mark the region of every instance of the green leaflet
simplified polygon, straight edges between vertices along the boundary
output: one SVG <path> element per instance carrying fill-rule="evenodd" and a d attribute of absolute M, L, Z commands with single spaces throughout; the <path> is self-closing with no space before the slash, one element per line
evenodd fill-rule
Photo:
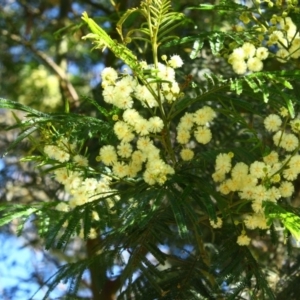
<path fill-rule="evenodd" d="M 87 35 L 82 38 L 85 39 L 90 39 L 94 40 L 95 46 L 94 48 L 105 50 L 105 48 L 109 48 L 115 55 L 117 57 L 124 61 L 124 63 L 128 65 L 133 71 L 142 76 L 141 68 L 139 64 L 136 56 L 125 46 L 113 40 L 93 19 L 89 18 L 87 13 L 85 11 L 82 15 L 82 19 L 88 26 L 92 33 Z"/>
<path fill-rule="evenodd" d="M 286 229 L 289 230 L 293 237 L 298 241 L 300 241 L 300 217 L 291 212 L 289 212 L 285 210 L 281 207 L 277 205 L 270 203 L 266 203 L 265 206 L 265 211 L 266 215 L 269 220 L 269 221 L 273 221 L 273 219 L 279 219 L 283 224 Z"/>
<path fill-rule="evenodd" d="M 194 41 L 193 48 L 190 55 L 190 58 L 193 59 L 197 58 L 198 55 L 204 44 L 204 41 L 199 39 L 198 39 Z"/>
<path fill-rule="evenodd" d="M 136 8 L 131 8 L 133 9 L 128 9 L 122 16 L 118 22 L 116 28 L 116 29 L 120 36 L 123 42 L 125 42 L 126 38 L 124 38 L 122 30 L 122 27 L 125 21 L 131 16 L 132 16 L 132 14 L 138 11 L 140 11 Z"/>
<path fill-rule="evenodd" d="M 38 209 L 32 207 L 26 206 L 20 207 L 15 208 L 17 209 L 12 209 L 12 210 L 5 213 L 4 216 L 1 217 L 0 223 L 0 227 L 5 225 L 13 220 L 17 218 L 24 217 L 28 218 L 31 214 L 35 213 Z M 8 206 L 4 206 L 2 207 L 10 209 L 9 208 Z"/>
<path fill-rule="evenodd" d="M 36 126 L 34 126 L 25 130 L 13 141 L 2 155 L 3 157 L 7 155 L 9 151 L 10 151 L 14 148 L 23 140 L 27 137 L 29 137 L 32 133 L 38 129 Z"/>
<path fill-rule="evenodd" d="M 37 214 L 46 210 L 48 210 L 52 207 L 58 203 L 55 202 L 51 202 L 47 203 L 36 203 L 31 205 L 23 204 L 15 204 L 5 203 L 0 205 L 1 218 L 0 219 L 0 227 L 1 227 L 7 224 L 13 220 L 18 218 L 22 218 L 27 219 L 30 215 L 35 214 Z"/>
<path fill-rule="evenodd" d="M 193 10 L 193 9 L 198 10 L 213 10 L 215 9 L 215 5 L 207 4 L 201 4 L 197 7 L 188 7 L 188 9 Z"/>
<path fill-rule="evenodd" d="M 187 237 L 188 233 L 187 221 L 185 207 L 184 203 L 185 199 L 181 196 L 187 197 L 191 191 L 188 187 L 179 197 L 178 194 L 178 190 L 176 190 L 173 186 L 170 192 L 168 191 L 169 195 L 170 203 L 178 229 L 179 236 L 182 238 Z"/>
<path fill-rule="evenodd" d="M 46 114 L 41 112 L 30 107 L 17 102 L 6 99 L 0 97 L 0 108 L 11 109 L 13 109 L 23 111 L 33 116 L 41 116 L 39 117 L 45 116 L 49 116 Z"/>
<path fill-rule="evenodd" d="M 220 51 L 221 49 L 222 51 L 224 40 L 225 40 L 225 36 L 221 33 L 216 32 L 211 35 L 209 35 L 208 39 L 212 52 L 214 55 L 218 55 Z"/>

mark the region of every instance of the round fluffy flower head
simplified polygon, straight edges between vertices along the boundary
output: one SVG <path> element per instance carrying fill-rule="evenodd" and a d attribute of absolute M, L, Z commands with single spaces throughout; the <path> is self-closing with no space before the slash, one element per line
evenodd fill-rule
<path fill-rule="evenodd" d="M 185 148 L 186 149 L 182 149 L 180 153 L 180 155 L 182 159 L 182 160 L 187 161 L 188 161 L 192 160 L 194 156 L 194 152 L 191 149 Z"/>
<path fill-rule="evenodd" d="M 54 171 L 55 179 L 55 180 L 59 182 L 59 183 L 66 184 L 67 181 L 69 177 L 71 171 L 70 171 L 65 168 L 59 168 L 61 169 L 57 169 Z"/>
<path fill-rule="evenodd" d="M 283 117 L 287 117 L 289 114 L 289 112 L 287 108 L 285 107 L 281 107 L 280 110 L 280 115 Z"/>
<path fill-rule="evenodd" d="M 277 163 L 278 163 L 279 159 L 278 158 L 278 153 L 275 151 L 270 152 L 266 157 L 265 155 L 263 158 L 264 162 L 268 165 L 273 165 Z"/>
<path fill-rule="evenodd" d="M 148 149 L 153 147 L 154 145 L 153 146 L 153 141 L 148 137 L 140 137 L 137 141 L 137 148 L 143 152 Z"/>
<path fill-rule="evenodd" d="M 73 157 L 73 161 L 79 165 L 80 166 L 85 167 L 83 166 L 88 166 L 88 159 L 84 156 L 78 154 Z"/>
<path fill-rule="evenodd" d="M 271 45 L 277 44 L 278 41 L 283 39 L 284 37 L 282 32 L 277 30 L 275 31 L 273 31 L 273 32 L 269 37 L 268 43 L 266 44 Z"/>
<path fill-rule="evenodd" d="M 133 105 L 133 101 L 132 97 L 127 95 L 123 96 L 120 95 L 122 95 L 121 92 L 119 92 L 115 94 L 116 99 L 115 100 L 112 104 L 119 108 L 123 110 L 131 108 Z"/>
<path fill-rule="evenodd" d="M 289 36 L 293 36 L 296 33 L 297 29 L 296 25 L 294 23 L 290 17 L 285 17 L 280 20 L 280 24 L 282 28 L 286 31 L 287 31 L 287 32 Z"/>
<path fill-rule="evenodd" d="M 117 155 L 116 151 L 114 147 L 110 145 L 105 145 L 107 146 L 104 146 L 100 149 L 99 154 L 102 161 L 105 165 L 112 165 L 117 162 Z"/>
<path fill-rule="evenodd" d="M 282 63 L 286 63 L 288 61 L 290 53 L 285 49 L 283 48 L 281 49 L 279 49 L 276 54 L 277 60 Z"/>
<path fill-rule="evenodd" d="M 182 67 L 183 63 L 183 62 L 180 56 L 178 55 L 173 55 L 168 62 L 169 66 L 175 69 L 175 68 L 179 68 Z"/>
<path fill-rule="evenodd" d="M 106 103 L 113 104 L 115 101 L 115 91 L 114 93 L 115 87 L 113 86 L 107 86 L 103 91 L 102 96 L 103 94 L 103 98 Z"/>
<path fill-rule="evenodd" d="M 243 246 L 248 246 L 250 244 L 251 240 L 244 232 L 239 236 L 238 235 L 237 243 L 238 245 Z"/>
<path fill-rule="evenodd" d="M 298 173 L 296 169 L 292 168 L 288 168 L 284 170 L 283 173 L 283 177 L 287 180 L 292 181 L 296 179 L 298 175 Z"/>
<path fill-rule="evenodd" d="M 231 175 L 233 179 L 241 179 L 248 175 L 248 172 L 249 166 L 242 162 L 239 162 L 233 167 L 231 171 Z"/>
<path fill-rule="evenodd" d="M 223 182 L 222 182 L 220 186 L 218 188 L 219 192 L 223 194 L 224 195 L 228 195 L 231 191 L 230 185 L 228 180 L 227 180 Z"/>
<path fill-rule="evenodd" d="M 110 67 L 106 67 L 108 68 L 104 68 L 104 69 L 101 73 L 102 81 L 106 81 L 110 83 L 110 84 L 114 84 L 118 77 L 118 74 L 115 69 L 114 69 Z"/>
<path fill-rule="evenodd" d="M 234 49 L 232 53 L 229 57 L 228 61 L 231 65 L 232 64 L 236 61 L 243 61 L 245 58 L 245 53 L 243 48 L 241 47 Z"/>
<path fill-rule="evenodd" d="M 96 190 L 98 183 L 97 179 L 93 178 L 86 178 L 82 183 L 82 184 L 86 189 L 88 193 L 91 193 Z"/>
<path fill-rule="evenodd" d="M 282 125 L 282 121 L 280 117 L 278 115 L 274 114 L 270 114 L 270 115 L 266 117 L 264 121 L 264 125 L 267 131 L 272 132 L 278 131 L 281 125 Z"/>
<path fill-rule="evenodd" d="M 191 137 L 191 135 L 189 131 L 182 129 L 184 130 L 178 130 L 177 134 L 176 139 L 178 143 L 184 145 L 182 144 L 187 144 L 189 141 Z"/>
<path fill-rule="evenodd" d="M 160 79 L 170 81 L 174 81 L 175 79 L 175 73 L 174 69 L 168 66 L 163 65 L 165 64 L 158 63 L 158 71 L 157 75 Z"/>
<path fill-rule="evenodd" d="M 256 178 L 261 178 L 265 177 L 265 176 L 267 172 L 267 166 L 264 162 L 254 161 L 250 166 L 250 174 Z"/>
<path fill-rule="evenodd" d="M 294 119 L 296 120 L 292 120 L 290 123 L 291 128 L 293 132 L 298 133 L 300 132 L 300 119 Z"/>
<path fill-rule="evenodd" d="M 288 166 L 296 170 L 296 171 L 300 173 L 300 156 L 299 154 L 295 154 L 297 155 L 292 156 L 289 162 L 288 161 Z"/>
<path fill-rule="evenodd" d="M 143 175 L 144 181 L 150 185 L 153 185 L 157 183 L 162 186 L 167 179 L 167 175 L 171 175 L 174 174 L 174 169 L 163 161 L 162 159 L 158 158 L 156 159 L 148 160 L 148 162 L 146 166 L 146 170 Z"/>
<path fill-rule="evenodd" d="M 300 57 L 300 38 L 295 38 L 297 39 L 294 39 L 290 48 L 289 47 L 289 51 L 290 53 L 292 58 L 296 59 Z"/>
<path fill-rule="evenodd" d="M 292 133 L 288 133 L 283 135 L 283 138 L 280 146 L 286 150 L 287 151 L 291 152 L 295 150 L 298 146 L 299 145 L 299 141 L 297 137 L 293 134 Z"/>
<path fill-rule="evenodd" d="M 225 174 L 222 172 L 217 172 L 219 171 L 215 172 L 212 174 L 212 179 L 213 177 L 214 182 L 221 182 L 225 180 Z"/>
<path fill-rule="evenodd" d="M 131 156 L 131 159 L 134 164 L 142 165 L 143 162 L 145 162 L 147 157 L 146 157 L 145 153 L 141 152 L 143 151 L 137 150 L 133 152 Z"/>
<path fill-rule="evenodd" d="M 153 116 L 155 117 L 151 117 L 148 121 L 149 121 L 149 131 L 154 133 L 161 132 L 164 126 L 162 119 L 157 116 Z"/>
<path fill-rule="evenodd" d="M 210 225 L 214 228 L 221 228 L 222 226 L 223 221 L 221 221 L 223 220 L 219 217 L 218 216 L 216 220 L 210 220 Z"/>
<path fill-rule="evenodd" d="M 121 143 L 117 146 L 118 152 L 117 150 L 118 155 L 124 158 L 129 158 L 131 155 L 132 151 L 132 147 L 130 143 L 123 142 Z"/>
<path fill-rule="evenodd" d="M 287 181 L 283 181 L 280 186 L 279 189 L 280 193 L 282 197 L 291 197 L 294 192 L 294 186 L 291 182 Z"/>
<path fill-rule="evenodd" d="M 134 130 L 140 135 L 142 136 L 147 135 L 149 134 L 150 126 L 150 124 L 148 120 L 142 118 L 142 117 L 135 123 L 134 128 Z"/>
<path fill-rule="evenodd" d="M 56 146 L 52 145 L 46 145 L 44 148 L 44 150 L 45 154 L 51 158 L 54 158 L 55 156 L 56 151 L 60 149 Z"/>
<path fill-rule="evenodd" d="M 233 154 L 231 153 L 221 153 L 217 156 L 216 160 L 215 169 L 216 171 L 224 174 L 228 173 L 231 169 L 231 160 L 233 156 Z"/>
<path fill-rule="evenodd" d="M 253 57 L 249 58 L 247 62 L 247 66 L 250 71 L 257 72 L 261 71 L 263 69 L 263 65 L 262 61 L 258 58 L 256 57 Z"/>
<path fill-rule="evenodd" d="M 198 110 L 193 114 L 194 118 L 194 122 L 198 125 L 203 125 L 207 124 L 207 123 L 212 121 L 216 116 L 216 114 L 214 110 L 211 107 L 205 106 L 204 107 Z"/>
<path fill-rule="evenodd" d="M 129 127 L 125 122 L 121 121 L 117 121 L 114 126 L 114 132 L 119 140 L 121 140 L 124 142 L 129 142 L 133 140 L 135 136 L 134 135 Z"/>
<path fill-rule="evenodd" d="M 246 216 L 245 220 L 244 221 L 246 227 L 252 230 L 252 229 L 259 228 L 263 230 L 269 228 L 268 224 L 267 226 L 267 221 L 265 215 L 262 213 L 254 213 L 256 214 Z"/>
<path fill-rule="evenodd" d="M 177 130 L 189 130 L 193 127 L 194 123 L 194 114 L 190 113 L 184 113 L 186 114 L 182 117 L 181 118 L 177 128 Z"/>
<path fill-rule="evenodd" d="M 247 65 L 245 61 L 243 60 L 236 60 L 238 61 L 234 61 L 232 64 L 233 71 L 237 74 L 241 75 L 246 73 L 247 69 Z"/>
<path fill-rule="evenodd" d="M 199 142 L 201 144 L 206 144 L 210 142 L 212 138 L 212 134 L 209 128 L 203 126 L 199 126 L 195 132 L 194 131 L 194 135 L 198 143 Z"/>
<path fill-rule="evenodd" d="M 244 50 L 244 57 L 246 58 L 250 58 L 254 56 L 256 51 L 256 49 L 254 45 L 248 42 L 247 42 L 242 45 L 242 49 Z"/>
<path fill-rule="evenodd" d="M 124 121 L 130 125 L 133 126 L 138 122 L 141 118 L 140 114 L 134 109 L 128 109 L 124 111 L 123 116 Z"/>
<path fill-rule="evenodd" d="M 115 86 L 115 93 L 122 97 L 128 97 L 134 90 L 134 88 L 132 78 L 131 76 L 125 76 L 117 82 Z"/>
<path fill-rule="evenodd" d="M 128 165 L 124 164 L 124 162 L 115 162 L 113 166 L 113 172 L 117 177 L 122 178 L 126 177 L 128 174 L 128 169 L 129 169 Z"/>
<path fill-rule="evenodd" d="M 73 191 L 75 188 L 75 190 L 79 188 L 82 184 L 82 178 L 80 173 L 78 172 L 71 172 L 71 174 L 70 172 L 67 180 L 66 180 L 64 184 L 65 184 L 65 189 L 67 192 L 71 192 L 73 195 Z"/>
<path fill-rule="evenodd" d="M 70 158 L 70 154 L 65 151 L 54 145 L 46 145 L 44 148 L 44 150 L 45 154 L 49 156 L 49 157 L 62 163 L 65 162 L 67 162 Z"/>
<path fill-rule="evenodd" d="M 138 85 L 135 90 L 134 94 L 136 98 L 140 101 L 141 101 L 142 105 L 145 107 L 149 106 L 150 108 L 157 107 L 158 105 L 158 103 L 155 98 L 151 93 L 147 87 L 143 85 Z"/>
<path fill-rule="evenodd" d="M 256 49 L 256 55 L 255 55 L 258 59 L 263 60 L 267 59 L 269 54 L 268 49 L 264 47 L 260 47 Z"/>

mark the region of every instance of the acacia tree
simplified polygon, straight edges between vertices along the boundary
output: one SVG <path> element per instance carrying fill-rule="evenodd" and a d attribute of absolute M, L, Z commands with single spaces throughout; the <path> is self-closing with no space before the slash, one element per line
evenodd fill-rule
<path fill-rule="evenodd" d="M 90 272 L 93 299 L 110 299 L 117 292 L 119 299 L 297 299 L 296 281 L 299 265 L 294 247 L 299 239 L 300 220 L 297 205 L 297 179 L 299 172 L 299 127 L 297 90 L 299 73 L 297 66 L 300 51 L 299 20 L 297 2 L 254 2 L 247 6 L 228 1 L 215 5 L 210 4 L 182 7 L 177 0 L 173 9 L 169 0 L 143 0 L 139 5 L 124 12 L 116 24 L 118 39 L 113 38 L 86 13 L 82 13 L 82 24 L 90 30 L 81 43 L 91 44 L 94 50 L 117 57 L 116 66 L 106 65 L 101 74 L 101 98 L 83 97 L 96 111 L 93 116 L 87 110 L 78 114 L 66 99 L 64 103 L 64 112 L 46 113 L 13 101 L 1 99 L 1 108 L 20 110 L 28 114 L 14 126 L 22 131 L 9 150 L 26 138 L 32 146 L 30 154 L 21 159 L 36 164 L 44 174 L 50 174 L 59 188 L 50 200 L 36 203 L 0 206 L 3 212 L 2 225 L 18 217 L 35 216 L 34 224 L 47 249 L 65 249 L 75 236 L 81 237 L 88 247 L 85 258 L 65 264 L 48 282 L 49 294 L 61 280 L 71 279 L 67 298 L 79 298 L 78 291 L 82 276 L 87 268 Z M 121 270 L 114 281 L 107 281 L 106 272 L 117 267 Z M 199 16 L 211 26 L 199 32 Z M 208 49 L 216 58 L 207 53 Z"/>

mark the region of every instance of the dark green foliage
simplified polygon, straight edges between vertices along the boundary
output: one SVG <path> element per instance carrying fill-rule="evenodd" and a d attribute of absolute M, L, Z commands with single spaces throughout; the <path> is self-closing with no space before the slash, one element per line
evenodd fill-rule
<path fill-rule="evenodd" d="M 2 225 L 17 217 L 27 217 L 40 210 L 36 221 L 39 225 L 47 249 L 52 248 L 64 249 L 73 237 L 82 230 L 84 238 L 88 239 L 91 228 L 96 227 L 103 231 L 103 242 L 101 246 L 101 253 L 80 261 L 63 266 L 48 284 L 49 292 L 62 280 L 70 279 L 69 294 L 76 295 L 82 273 L 95 263 L 101 268 L 113 267 L 117 258 L 122 267 L 121 282 L 129 287 L 120 293 L 120 299 L 127 299 L 133 292 L 136 299 L 213 299 L 222 295 L 228 299 L 234 299 L 246 288 L 252 288 L 254 294 L 260 295 L 260 299 L 275 299 L 273 293 L 268 286 L 263 272 L 248 248 L 237 245 L 235 241 L 238 231 L 234 225 L 221 231 L 225 243 L 214 246 L 208 253 L 203 239 L 211 234 L 207 223 L 207 219 L 216 220 L 217 211 L 228 217 L 235 212 L 228 210 L 228 200 L 220 196 L 211 185 L 207 184 L 211 179 L 206 176 L 212 172 L 205 172 L 206 167 L 212 169 L 215 157 L 221 150 L 212 149 L 201 153 L 193 165 L 183 165 L 164 187 L 149 187 L 144 183 L 137 182 L 130 185 L 124 183 L 119 186 L 121 200 L 116 202 L 111 212 L 106 203 L 105 197 L 75 208 L 69 212 L 59 212 L 50 209 L 46 203 L 44 209 L 24 206 L 15 206 L 2 220 Z M 195 87 L 197 96 L 193 98 L 183 98 L 176 106 L 176 115 L 190 105 L 208 102 L 212 99 L 218 99 L 220 113 L 231 117 L 234 125 L 240 124 L 244 129 L 247 125 L 245 119 L 238 113 L 241 109 L 251 114 L 260 114 L 260 108 L 277 84 L 277 89 L 291 87 L 286 80 L 298 75 L 289 72 L 256 74 L 231 80 L 226 80 L 212 76 L 207 76 L 207 83 L 203 91 Z M 22 106 L 23 110 L 30 113 L 30 119 L 19 123 L 18 127 L 38 130 L 50 122 L 63 133 L 61 126 L 75 138 L 85 139 L 87 130 L 90 138 L 102 132 L 106 132 L 110 125 L 96 118 L 67 114 L 39 114 Z M 255 137 L 255 129 L 248 132 L 254 135 L 246 140 L 253 149 L 243 152 L 244 146 L 233 148 L 238 160 L 247 161 L 251 152 L 255 157 L 261 153 L 253 150 L 259 145 L 259 138 Z M 129 259 L 125 264 L 121 258 L 123 250 L 129 252 Z M 177 251 L 168 253 L 160 249 L 165 244 Z M 92 211 L 97 211 L 100 221 L 94 221 L 91 217 Z M 267 212 L 270 218 L 282 216 L 283 212 L 274 213 Z M 244 100 L 246 96 L 257 101 L 251 104 Z M 17 107 L 13 102 L 5 101 L 3 105 Z M 20 136 L 18 142 L 27 136 L 26 129 Z M 270 97 L 269 101 L 276 104 L 279 98 Z M 192 245 L 192 253 L 185 250 L 186 245 Z M 225 292 L 221 289 L 222 284 L 229 286 Z M 133 276 L 137 271 L 140 276 L 133 281 Z M 101 113 L 108 114 L 106 110 L 98 109 Z M 243 99 L 238 98 L 241 93 L 245 95 Z M 34 121 L 35 127 L 29 126 Z"/>
<path fill-rule="evenodd" d="M 271 287 L 267 278 L 267 271 L 276 267 L 272 257 L 265 253 L 260 257 L 260 249 L 255 245 L 243 246 L 237 245 L 237 238 L 244 230 L 243 217 L 251 211 L 251 200 L 239 199 L 238 193 L 222 194 L 212 176 L 215 170 L 215 159 L 221 153 L 233 153 L 232 166 L 241 161 L 249 165 L 255 161 L 262 161 L 263 156 L 270 153 L 272 136 L 263 129 L 263 121 L 267 113 L 277 112 L 282 107 L 287 107 L 289 114 L 288 118 L 294 118 L 300 105 L 298 94 L 300 70 L 265 71 L 239 76 L 223 76 L 207 72 L 201 80 L 196 79 L 186 80 L 175 103 L 165 107 L 167 128 L 173 133 L 170 139 L 174 152 L 173 164 L 175 171 L 163 184 L 147 185 L 141 173 L 134 178 L 118 178 L 97 157 L 101 146 L 114 144 L 118 142 L 113 129 L 116 116 L 122 121 L 122 110 L 100 104 L 89 96 L 82 96 L 84 105 L 76 111 L 60 113 L 43 113 L 19 103 L 0 98 L 0 108 L 18 110 L 27 113 L 25 120 L 20 120 L 15 116 L 16 124 L 7 129 L 20 129 L 19 135 L 7 148 L 5 154 L 26 139 L 32 144 L 30 152 L 22 161 L 35 161 L 43 175 L 65 167 L 69 172 L 83 171 L 85 178 L 99 179 L 104 174 L 110 178 L 112 190 L 106 193 L 94 193 L 92 201 L 74 207 L 68 211 L 57 211 L 55 198 L 63 188 L 58 187 L 50 201 L 26 204 L 0 205 L 1 217 L 0 226 L 20 217 L 20 234 L 27 219 L 34 216 L 33 221 L 46 248 L 65 251 L 75 236 L 80 236 L 87 246 L 87 256 L 63 265 L 46 283 L 48 290 L 44 298 L 50 297 L 50 293 L 61 281 L 68 282 L 67 299 L 78 299 L 82 276 L 86 270 L 99 270 L 97 281 L 102 288 L 107 280 L 106 273 L 118 265 L 120 273 L 115 276 L 120 282 L 119 299 L 141 299 L 145 300 L 162 299 L 242 299 L 244 293 L 250 299 L 275 299 L 279 295 L 295 295 L 290 285 L 298 284 L 299 257 L 294 254 L 290 245 L 287 251 L 281 239 L 289 237 L 299 241 L 300 224 L 299 211 L 284 199 L 275 204 L 263 200 L 264 212 L 271 226 L 269 236 L 265 230 L 250 230 L 254 241 L 275 252 L 278 245 L 289 253 L 294 265 L 278 268 L 282 279 L 277 288 Z M 170 50 L 176 46 L 187 47 L 187 55 L 195 62 L 203 50 L 209 49 L 215 55 L 228 54 L 230 42 L 240 47 L 245 41 L 256 41 L 257 31 L 251 30 L 222 32 L 219 26 L 206 33 L 207 27 L 197 33 L 187 26 L 179 38 L 170 35 L 172 31 L 187 23 L 183 13 L 171 11 L 171 1 L 155 0 L 152 4 L 128 10 L 117 24 L 117 33 L 121 36 L 122 44 L 106 33 L 112 29 L 101 28 L 85 12 L 83 19 L 94 34 L 85 37 L 94 41 L 94 48 L 104 50 L 100 55 L 106 56 L 106 47 L 117 57 L 130 67 L 138 82 L 159 87 L 167 82 L 142 69 L 136 56 L 126 45 L 131 43 L 137 45 L 141 53 L 141 44 L 151 45 L 155 37 L 155 49 Z M 187 145 L 176 145 L 176 126 L 185 112 L 193 112 L 207 104 L 214 109 L 217 116 L 209 126 L 214 138 L 208 145 L 192 144 L 195 155 L 192 161 L 180 160 L 179 151 Z M 77 145 L 76 150 L 70 150 L 71 156 L 78 154 L 86 155 L 89 160 L 89 166 L 79 166 L 71 161 L 61 163 L 46 156 L 43 146 L 54 144 L 65 138 Z M 188 14 L 196 12 L 220 13 L 224 17 L 225 13 L 232 12 L 235 18 L 243 12 L 251 12 L 255 10 L 230 1 L 222 1 L 218 5 L 202 4 L 187 8 Z M 164 146 L 161 131 L 151 136 L 158 147 Z M 224 220 L 223 228 L 213 228 L 210 221 Z M 57 38 L 69 27 L 84 30 L 82 24 L 75 27 L 67 26 L 57 32 Z M 282 234 L 275 229 L 277 223 L 282 224 L 287 231 Z M 168 156 L 164 148 L 160 155 L 167 160 Z M 163 107 L 152 110 L 146 107 L 153 115 Z M 200 26 L 200 21 L 196 20 L 188 24 Z M 144 22 L 136 29 L 132 27 L 136 22 Z M 110 19 L 100 17 L 96 21 L 103 22 Z M 140 20 L 149 13 L 150 19 Z M 97 237 L 90 235 L 93 229 Z M 92 240 L 93 248 L 88 248 Z M 126 164 L 130 159 L 124 158 Z"/>

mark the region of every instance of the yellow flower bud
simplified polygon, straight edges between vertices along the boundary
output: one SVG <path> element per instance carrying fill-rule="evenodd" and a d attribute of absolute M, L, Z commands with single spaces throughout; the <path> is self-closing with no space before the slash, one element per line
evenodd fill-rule
<path fill-rule="evenodd" d="M 234 157 L 234 153 L 233 152 L 229 152 L 228 155 L 231 159 L 232 158 Z"/>

